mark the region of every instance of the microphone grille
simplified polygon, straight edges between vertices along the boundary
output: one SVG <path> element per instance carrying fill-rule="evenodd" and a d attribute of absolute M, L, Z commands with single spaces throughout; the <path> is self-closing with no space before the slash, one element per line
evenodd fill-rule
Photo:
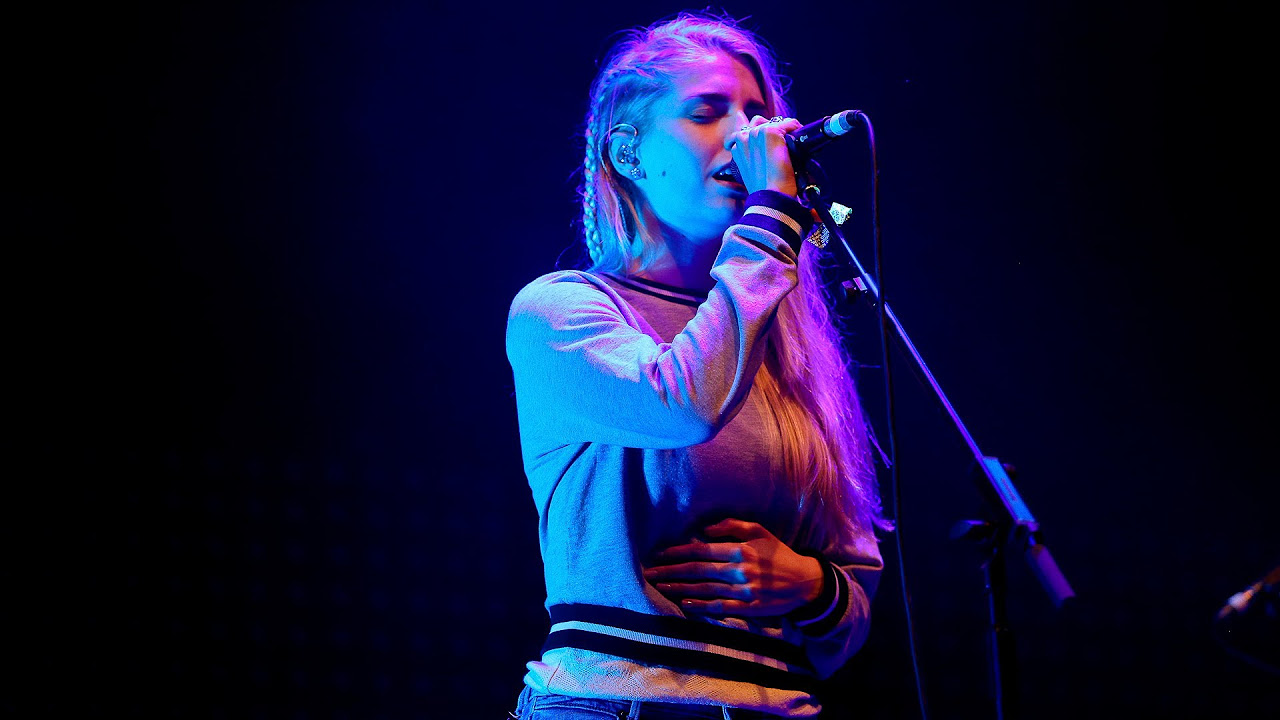
<path fill-rule="evenodd" d="M 824 130 L 825 134 L 831 137 L 837 137 L 845 134 L 853 129 L 853 117 L 862 111 L 856 110 L 847 110 L 831 116 L 825 125 Z"/>

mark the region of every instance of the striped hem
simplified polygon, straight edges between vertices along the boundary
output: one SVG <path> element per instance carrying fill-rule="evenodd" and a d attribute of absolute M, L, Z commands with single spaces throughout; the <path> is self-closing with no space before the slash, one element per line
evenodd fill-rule
<path fill-rule="evenodd" d="M 785 641 L 737 629 L 671 616 L 659 616 L 603 606 L 574 604 L 551 606 L 550 611 L 552 626 L 542 651 L 570 647 L 613 655 L 648 665 L 661 666 L 684 672 L 750 683 L 766 687 L 812 692 L 814 688 L 814 670 L 802 648 Z"/>
<path fill-rule="evenodd" d="M 744 215 L 755 214 L 761 214 L 776 220 L 791 229 L 795 234 L 799 235 L 801 231 L 801 227 L 796 221 L 785 214 L 767 206 L 760 205 L 749 207 L 744 211 Z"/>
<path fill-rule="evenodd" d="M 783 239 L 794 251 L 798 253 L 804 238 L 812 227 L 814 221 L 811 212 L 795 199 L 776 191 L 762 190 L 751 194 L 746 200 L 746 207 L 739 223 L 763 229 Z"/>

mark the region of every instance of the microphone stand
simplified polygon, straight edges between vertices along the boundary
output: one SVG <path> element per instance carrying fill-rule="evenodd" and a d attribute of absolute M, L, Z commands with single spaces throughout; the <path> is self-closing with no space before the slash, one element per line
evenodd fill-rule
<path fill-rule="evenodd" d="M 971 453 L 976 465 L 973 480 L 997 518 L 993 521 L 967 520 L 957 523 L 952 532 L 953 539 L 966 539 L 978 545 L 984 556 L 981 566 L 988 609 L 988 635 L 991 679 L 995 716 L 1001 720 L 1017 718 L 1014 645 L 1007 618 L 1006 556 L 1009 551 L 1019 551 L 1056 607 L 1060 608 L 1075 595 L 1041 538 L 1040 526 L 1014 487 L 1011 476 L 1012 467 L 981 451 L 890 307 L 883 301 L 877 284 L 863 266 L 841 232 L 840 223 L 832 215 L 832 203 L 824 198 L 813 176 L 821 177 L 821 168 L 810 158 L 797 173 L 809 206 L 814 209 L 844 255 L 845 267 L 855 273 L 841 283 L 846 293 L 864 298 L 882 314 L 897 341 L 914 362 L 919 375 L 925 380 Z M 870 132 L 870 119 L 858 112 Z"/>

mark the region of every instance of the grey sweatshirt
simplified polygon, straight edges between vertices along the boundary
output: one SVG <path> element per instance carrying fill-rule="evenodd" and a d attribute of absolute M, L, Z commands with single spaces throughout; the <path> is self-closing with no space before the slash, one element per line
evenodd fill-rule
<path fill-rule="evenodd" d="M 868 629 L 870 600 L 883 567 L 873 531 L 813 549 L 793 545 L 813 516 L 800 510 L 782 475 L 779 432 L 762 393 L 752 388 L 765 356 L 767 333 L 782 298 L 797 286 L 797 252 L 812 223 L 810 212 L 791 197 L 767 190 L 750 195 L 743 217 L 726 231 L 711 273 L 716 283 L 705 296 L 639 279 L 577 271 L 559 271 L 537 278 L 516 295 L 509 313 L 506 348 L 514 376 L 524 467 L 537 508 L 551 630 L 540 659 L 529 663 L 525 683 L 539 691 L 575 696 L 729 705 L 795 718 L 816 715 L 820 707 L 813 693 L 815 679 L 829 676 L 863 644 Z M 811 605 L 785 617 L 743 618 L 688 615 L 644 580 L 641 569 L 654 551 L 690 540 L 703 527 L 725 517 L 758 522 L 789 546 L 825 559 L 824 593 Z"/>

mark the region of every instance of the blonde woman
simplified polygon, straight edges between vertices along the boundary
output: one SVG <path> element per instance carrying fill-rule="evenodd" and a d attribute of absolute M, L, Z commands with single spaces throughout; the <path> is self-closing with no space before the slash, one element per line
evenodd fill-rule
<path fill-rule="evenodd" d="M 814 215 L 800 203 L 785 136 L 801 126 L 790 115 L 772 55 L 758 38 L 728 18 L 686 14 L 631 33 L 612 50 L 592 86 L 586 123 L 582 189 L 584 240 L 591 262 L 586 270 L 553 272 L 529 283 L 511 303 L 506 350 L 513 369 L 524 465 L 537 508 L 551 628 L 540 659 L 530 662 L 516 712 L 521 720 L 570 718 L 813 717 L 820 711 L 814 682 L 833 673 L 864 643 L 871 600 L 882 566 L 874 529 L 888 527 L 881 514 L 867 434 L 838 334 L 830 322 L 813 249 L 804 246 Z"/>

